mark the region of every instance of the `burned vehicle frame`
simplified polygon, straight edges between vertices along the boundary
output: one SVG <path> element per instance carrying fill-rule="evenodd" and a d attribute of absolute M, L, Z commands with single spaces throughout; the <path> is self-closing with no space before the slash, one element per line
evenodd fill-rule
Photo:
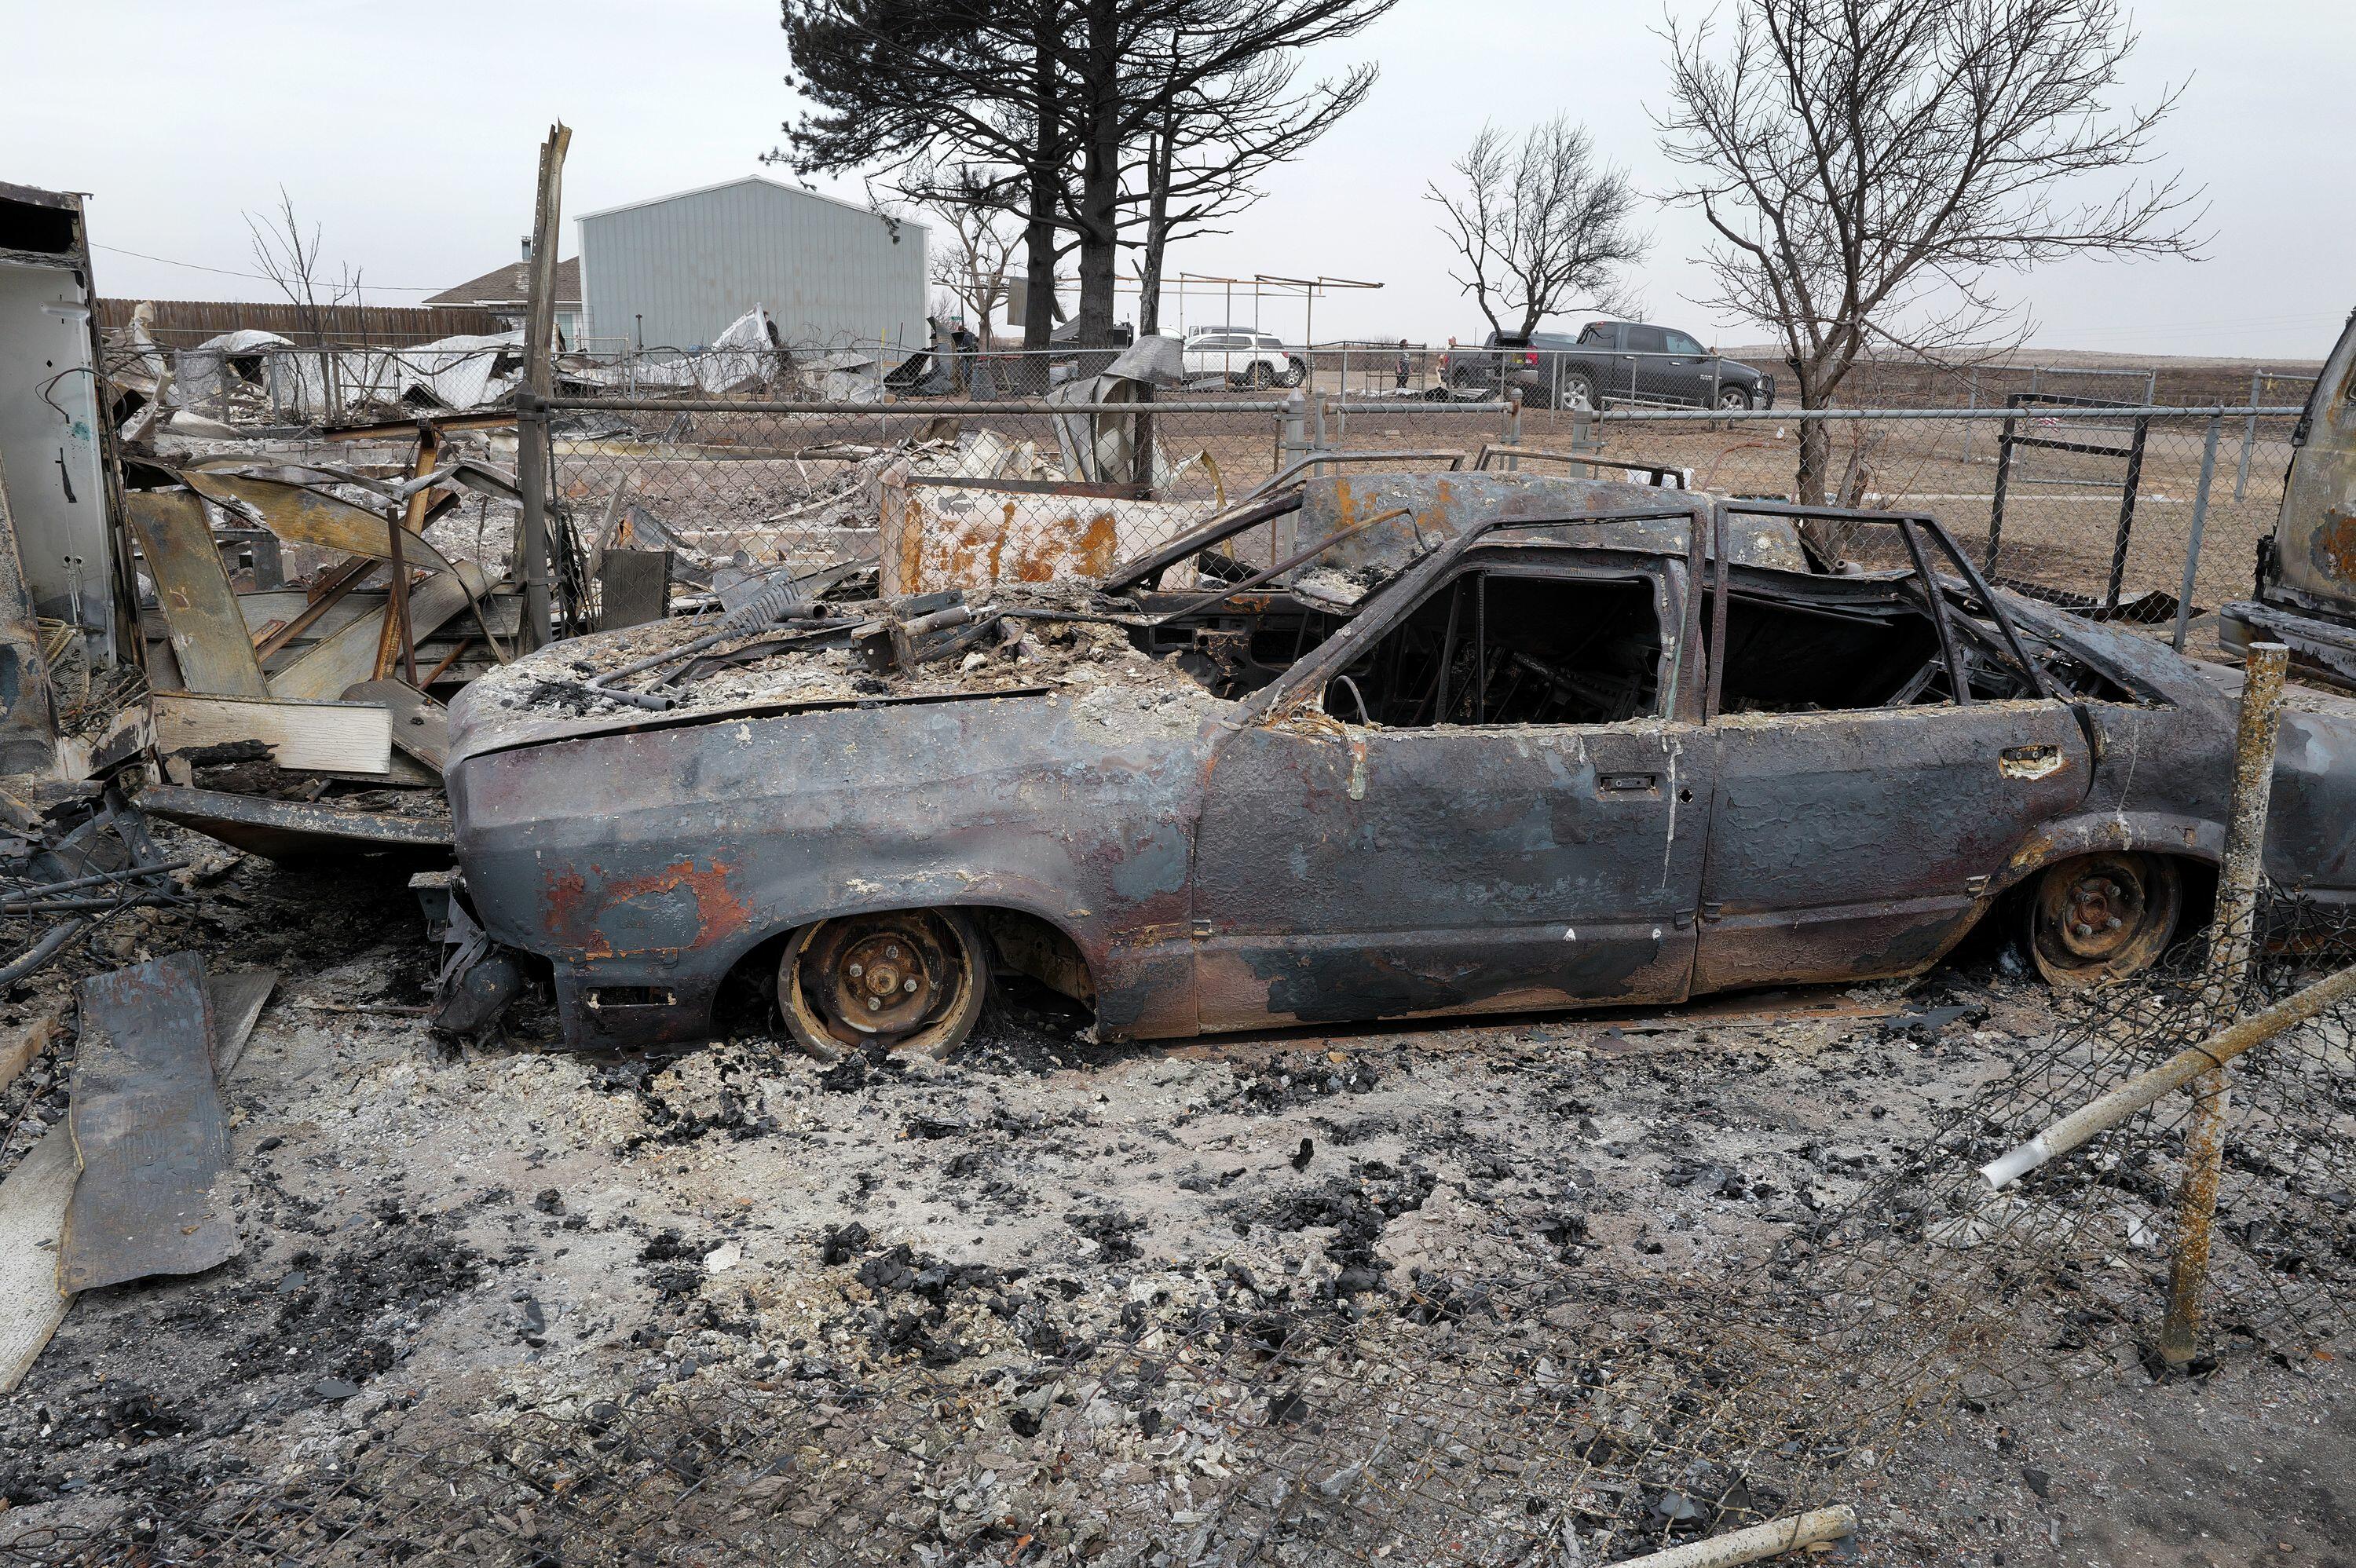
<path fill-rule="evenodd" d="M 531 678 L 584 695 L 563 644 L 471 688 L 454 709 L 449 783 L 466 902 L 487 943 L 547 962 L 569 1044 L 632 1045 L 702 1037 L 726 982 L 769 987 L 787 1029 L 821 1056 L 863 1046 L 937 1054 L 966 1037 L 997 973 L 1023 973 L 1092 1008 L 1098 1039 L 1152 1039 L 1303 1023 L 1681 1000 L 1741 987 L 1909 976 L 1934 964 L 1994 910 L 2019 910 L 2037 967 L 2058 985 L 2092 984 L 2146 965 L 2197 908 L 2223 840 L 2233 707 L 2214 675 L 2156 645 L 1993 590 L 1932 517 L 1784 507 L 1610 482 L 1466 473 L 1332 476 L 1246 504 L 1112 576 L 1091 605 L 817 605 L 758 656 L 898 671 L 798 699 L 684 703 L 669 695 L 581 702 L 558 718 L 499 697 Z M 2267 869 L 2323 900 L 2356 893 L 2348 778 L 2356 723 L 2316 711 L 2285 720 Z M 1803 550 L 1796 524 L 1812 518 L 1896 541 L 1884 567 L 1834 569 Z M 1041 627 L 1096 628 L 1120 656 L 1086 683 L 1031 656 Z M 1192 593 L 1160 586 L 1182 564 L 1198 574 Z"/>

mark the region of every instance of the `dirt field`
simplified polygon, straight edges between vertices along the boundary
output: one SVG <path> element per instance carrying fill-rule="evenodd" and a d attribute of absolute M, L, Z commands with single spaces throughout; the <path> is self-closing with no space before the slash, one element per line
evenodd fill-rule
<path fill-rule="evenodd" d="M 123 921 L 80 969 L 182 948 L 286 975 L 230 1086 L 243 1253 L 210 1275 L 87 1293 L 0 1418 L 0 1563 L 1593 1563 L 1783 1508 L 1847 1499 L 1863 1519 L 1858 1562 L 1917 1564 L 2356 1564 L 2356 1425 L 2338 1307 L 2286 1313 L 2224 1285 L 2213 1365 L 2191 1381 L 2155 1381 L 2140 1361 L 2166 1264 L 2133 1221 L 2094 1247 L 1998 1253 L 1936 1227 L 1843 1253 L 1830 1217 L 1893 1212 L 1969 1167 L 1939 1131 L 2035 1058 L 2056 1024 L 2050 999 L 1995 943 L 1918 984 L 1725 1003 L 1664 1016 L 1522 1019 L 1120 1049 L 1089 1046 L 1069 1019 L 1017 998 L 977 1051 L 932 1077 L 853 1061 L 823 1071 L 752 1027 L 725 1042 L 656 1060 L 563 1054 L 537 1012 L 504 1045 L 460 1049 L 420 1022 L 430 957 L 399 872 L 292 872 L 178 835 L 201 904 Z M 2227 1218 L 2295 1227 L 2317 1189 L 2300 1147 L 2247 1143 L 2265 1190 L 2232 1193 Z M 6 1166 L 62 1115 L 70 1042 L 0 1098 Z M 1975 1350 L 1907 1306 L 1937 1279 L 1997 1300 Z M 1881 1330 L 1833 1358 L 1783 1329 L 1861 1292 Z M 19 1017 L 56 1002 L 71 975 L 53 972 L 7 1002 Z M 2261 1083 L 2251 1139 L 2274 1136 Z"/>

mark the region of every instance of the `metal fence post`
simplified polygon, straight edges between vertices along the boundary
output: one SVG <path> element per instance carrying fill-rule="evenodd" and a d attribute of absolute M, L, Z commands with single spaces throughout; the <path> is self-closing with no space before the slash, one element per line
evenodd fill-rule
<path fill-rule="evenodd" d="M 2105 611 L 2115 612 L 2119 602 L 2138 492 L 2149 423 L 2147 418 L 2138 418 L 2135 422 L 2123 490 L 2122 502 L 2104 603 Z"/>
<path fill-rule="evenodd" d="M 2010 475 L 2018 404 L 2017 397 L 2008 399 L 2006 415 L 1999 428 L 1997 470 L 1993 483 L 1989 529 L 1983 571 L 1992 579 L 1997 573 L 1997 560 Z"/>
<path fill-rule="evenodd" d="M 2249 647 L 2236 733 L 2232 802 L 2211 933 L 2204 999 L 2210 1013 L 2236 1008 L 2254 942 L 2257 899 L 2264 879 L 2263 853 L 2288 652 L 2285 644 L 2261 642 Z M 2179 1221 L 2171 1264 L 2169 1308 L 2158 1343 L 2163 1358 L 2171 1368 L 2182 1369 L 2196 1357 L 2230 1094 L 2229 1071 L 2222 1065 L 2196 1079 L 2194 1117 L 2186 1140 L 2186 1167 L 2179 1199 Z"/>
<path fill-rule="evenodd" d="M 518 637 L 519 651 L 530 652 L 548 642 L 550 615 L 548 534 L 546 518 L 548 410 L 540 397 L 526 388 L 515 393 L 519 426 L 518 478 L 521 499 L 521 516 L 516 542 L 518 575 L 523 586 L 523 616 Z"/>
<path fill-rule="evenodd" d="M 2222 427 L 2222 415 L 2211 413 L 2207 422 L 2206 436 L 2192 517 L 2190 526 L 2179 603 L 2171 640 L 2172 648 L 2181 654 L 2188 635 L 2198 566 Z"/>
<path fill-rule="evenodd" d="M 2244 438 L 2238 464 L 2233 500 L 2237 503 L 2244 501 L 2257 427 L 2257 414 L 2264 374 L 2262 370 L 2253 370 L 2248 401 L 2251 411 L 2245 424 Z"/>

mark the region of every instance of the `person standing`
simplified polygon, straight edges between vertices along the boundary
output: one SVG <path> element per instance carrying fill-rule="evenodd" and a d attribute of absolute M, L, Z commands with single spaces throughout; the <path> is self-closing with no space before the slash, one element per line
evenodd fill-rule
<path fill-rule="evenodd" d="M 950 335 L 955 388 L 958 394 L 963 396 L 969 395 L 975 350 L 979 340 L 968 328 L 962 318 L 953 319 Z"/>
<path fill-rule="evenodd" d="M 1408 387 L 1410 375 L 1411 364 L 1408 340 L 1399 340 L 1396 370 L 1397 389 L 1403 390 Z"/>

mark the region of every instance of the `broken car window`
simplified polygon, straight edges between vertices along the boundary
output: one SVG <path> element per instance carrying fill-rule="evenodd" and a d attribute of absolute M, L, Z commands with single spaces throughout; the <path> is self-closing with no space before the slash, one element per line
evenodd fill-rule
<path fill-rule="evenodd" d="M 1719 710 L 1729 713 L 1859 709 L 1950 700 L 1940 642 L 1929 614 L 1900 595 L 1893 582 L 1888 593 L 1869 598 L 1851 592 L 1834 603 L 1815 600 L 1803 581 L 1783 593 L 1738 581 L 1730 591 Z M 1713 624 L 1713 593 L 1705 591 L 1703 624 Z"/>
<path fill-rule="evenodd" d="M 1655 711 L 1662 646 L 1658 608 L 1659 579 L 1642 573 L 1610 575 L 1489 568 L 1466 571 L 1441 587 L 1326 686 L 1324 711 L 1347 722 L 1398 727 L 1480 724 L 1597 724 L 1642 717 Z"/>

